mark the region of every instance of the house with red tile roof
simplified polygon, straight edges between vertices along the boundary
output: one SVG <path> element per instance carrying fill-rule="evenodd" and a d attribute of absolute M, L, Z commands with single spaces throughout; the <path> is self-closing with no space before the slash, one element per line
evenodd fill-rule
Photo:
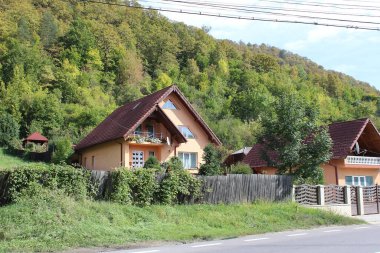
<path fill-rule="evenodd" d="M 182 160 L 185 169 L 196 173 L 203 160 L 203 150 L 207 144 L 212 143 L 216 145 L 221 145 L 220 141 L 177 87 L 173 85 L 135 101 L 128 103 L 116 109 L 83 139 L 74 147 L 79 157 L 79 163 L 86 168 L 96 170 L 112 170 L 119 167 L 127 167 L 134 168 L 143 167 L 145 162 L 150 156 L 154 156 L 161 162 L 168 161 L 171 157 L 176 156 Z"/>
<path fill-rule="evenodd" d="M 370 119 L 365 118 L 349 121 L 332 123 L 327 128 L 333 143 L 332 150 L 332 157 L 329 162 L 321 165 L 324 171 L 325 184 L 352 185 L 357 185 L 366 186 L 376 184 L 380 184 L 380 134 Z M 242 162 L 249 164 L 256 173 L 271 174 L 276 174 L 276 169 L 268 166 L 262 155 L 265 147 L 261 144 L 255 144 Z M 273 151 L 268 153 L 272 160 L 276 160 L 276 155 Z"/>

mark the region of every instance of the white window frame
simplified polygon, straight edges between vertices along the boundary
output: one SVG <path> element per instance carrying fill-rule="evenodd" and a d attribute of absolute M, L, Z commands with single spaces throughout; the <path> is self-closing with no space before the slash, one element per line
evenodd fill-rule
<path fill-rule="evenodd" d="M 190 170 L 193 169 L 197 169 L 198 159 L 198 153 L 196 152 L 178 152 L 178 157 L 182 162 L 182 166 L 183 164 L 184 169 Z M 190 159 L 190 164 L 186 163 L 185 162 L 185 155 L 188 155 Z M 191 156 L 194 155 L 195 157 L 195 162 L 194 166 L 192 166 L 191 161 Z"/>
<path fill-rule="evenodd" d="M 366 176 L 358 175 L 360 176 L 345 176 L 347 177 L 351 177 L 351 185 L 354 186 L 370 186 L 368 185 L 367 185 L 367 181 Z M 355 182 L 355 179 L 357 179 L 357 182 Z M 371 176 L 369 177 L 372 177 L 372 181 L 373 179 L 373 177 Z"/>
<path fill-rule="evenodd" d="M 184 125 L 179 125 L 178 128 L 185 138 L 186 137 L 188 139 L 196 139 L 196 135 L 189 129 L 190 128 Z M 192 135 L 193 136 L 189 136 L 185 133 L 184 133 L 183 129 L 187 129 Z"/>

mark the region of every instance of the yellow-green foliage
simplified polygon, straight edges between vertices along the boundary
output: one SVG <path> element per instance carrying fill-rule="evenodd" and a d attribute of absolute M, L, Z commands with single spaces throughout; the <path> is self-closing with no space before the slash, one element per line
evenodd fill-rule
<path fill-rule="evenodd" d="M 40 131 L 50 139 L 62 136 L 69 136 L 71 142 L 76 143 L 116 107 L 173 83 L 177 84 L 219 136 L 223 137 L 223 142 L 230 150 L 252 145 L 261 131 L 260 120 L 263 115 L 270 115 L 272 106 L 281 94 L 291 91 L 295 92 L 321 111 L 319 123 L 363 117 L 369 117 L 380 123 L 377 113 L 379 92 L 367 84 L 340 73 L 326 70 L 309 60 L 286 51 L 265 45 L 238 44 L 227 40 L 216 40 L 204 30 L 169 21 L 157 12 L 65 0 L 28 0 L 18 1 L 4 0 L 0 7 L 0 110 L 9 113 L 20 127 L 20 139 L 33 131 Z"/>

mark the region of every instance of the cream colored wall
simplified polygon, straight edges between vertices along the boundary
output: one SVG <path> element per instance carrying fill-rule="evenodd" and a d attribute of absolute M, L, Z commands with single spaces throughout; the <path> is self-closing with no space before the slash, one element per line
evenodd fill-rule
<path fill-rule="evenodd" d="M 176 149 L 177 156 L 179 152 L 197 152 L 197 164 L 198 168 L 203 162 L 203 150 L 210 141 L 206 133 L 201 126 L 195 119 L 190 112 L 185 106 L 178 98 L 176 94 L 170 94 L 167 99 L 159 104 L 162 107 L 165 102 L 169 99 L 174 103 L 178 110 L 164 109 L 163 110 L 172 122 L 177 126 L 182 125 L 188 127 L 193 134 L 195 135 L 196 139 L 188 139 L 186 143 L 180 144 Z M 167 160 L 171 157 L 175 155 L 173 149 L 169 152 L 164 152 L 163 155 L 164 160 Z"/>
<path fill-rule="evenodd" d="M 345 165 L 343 158 L 338 160 L 330 160 L 330 164 L 326 164 L 322 166 L 324 168 L 325 180 L 326 184 L 336 184 L 336 180 L 335 169 L 331 165 L 337 166 L 338 182 L 339 185 L 345 185 L 345 176 L 372 176 L 374 184 L 380 184 L 380 165 L 379 167 L 368 165 Z"/>
<path fill-rule="evenodd" d="M 88 169 L 97 170 L 111 170 L 115 168 L 119 167 L 123 165 L 122 158 L 122 152 L 121 148 L 123 145 L 123 141 L 114 141 L 106 143 L 97 145 L 93 147 L 87 149 L 81 152 L 81 164 Z M 95 160 L 94 166 L 92 166 L 92 156 Z M 85 159 L 87 163 L 85 165 Z"/>

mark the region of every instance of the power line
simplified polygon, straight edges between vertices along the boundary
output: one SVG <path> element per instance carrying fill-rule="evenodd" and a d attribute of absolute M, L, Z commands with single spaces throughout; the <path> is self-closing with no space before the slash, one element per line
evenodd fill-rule
<path fill-rule="evenodd" d="M 249 20 L 254 21 L 254 20 L 258 21 L 271 22 L 284 23 L 303 24 L 323 26 L 343 28 L 355 29 L 375 31 L 380 31 L 380 27 L 374 27 L 354 25 L 335 24 L 327 23 L 322 23 L 314 21 L 308 21 L 292 20 L 271 18 L 257 17 L 251 17 L 235 15 L 210 13 L 198 11 L 185 10 L 177 9 L 173 9 L 153 7 L 146 7 L 134 5 L 130 5 L 111 2 L 105 2 L 93 0 L 83 0 L 79 2 L 86 3 L 101 4 L 105 5 L 118 6 L 137 9 L 150 10 L 175 13 L 196 15 L 225 18 L 232 19 Z"/>
<path fill-rule="evenodd" d="M 276 15 L 281 16 L 303 18 L 312 19 L 325 20 L 341 22 L 349 22 L 354 23 L 371 24 L 380 25 L 380 22 L 365 21 L 346 19 L 333 18 L 316 16 L 309 16 L 297 14 L 285 13 L 276 12 L 268 11 L 254 10 L 250 9 L 238 8 L 233 7 L 230 5 L 227 7 L 226 5 L 218 4 L 211 4 L 203 2 L 204 3 L 198 3 L 186 1 L 176 0 L 161 0 L 165 2 L 170 2 L 187 4 L 199 6 L 204 7 L 204 6 L 213 7 L 217 9 L 228 10 L 237 10 L 241 12 L 250 13 L 260 13 Z M 144 2 L 150 2 L 149 0 L 147 1 Z"/>
<path fill-rule="evenodd" d="M 302 2 L 283 0 L 284 1 L 276 0 L 259 0 L 257 1 L 276 3 L 286 4 L 297 5 L 307 6 L 322 7 L 328 7 L 340 9 L 353 9 L 357 10 L 359 8 L 362 10 L 372 10 L 379 11 L 380 7 L 378 6 L 367 6 L 359 5 L 339 4 L 333 3 L 327 4 L 329 3 L 311 2 Z"/>
<path fill-rule="evenodd" d="M 351 16 L 363 17 L 372 18 L 380 18 L 380 16 L 375 16 L 366 14 L 348 13 L 344 13 L 325 11 L 319 11 L 308 9 L 281 8 L 269 6 L 257 5 L 236 5 L 224 4 L 220 3 L 219 5 L 224 7 L 233 8 L 240 8 L 243 10 L 257 9 L 262 10 L 260 9 L 267 10 L 275 10 L 287 12 L 288 11 L 294 12 L 309 13 L 323 14 L 330 15 Z M 202 6 L 202 3 L 209 4 L 215 4 L 211 2 L 191 2 L 177 1 L 163 0 L 159 0 L 167 3 L 161 3 L 164 4 L 170 4 L 167 2 L 184 2 L 185 5 L 198 5 Z M 157 3 L 157 1 L 151 0 L 142 0 L 139 2 L 153 3 Z"/>

